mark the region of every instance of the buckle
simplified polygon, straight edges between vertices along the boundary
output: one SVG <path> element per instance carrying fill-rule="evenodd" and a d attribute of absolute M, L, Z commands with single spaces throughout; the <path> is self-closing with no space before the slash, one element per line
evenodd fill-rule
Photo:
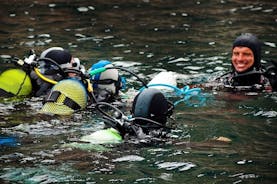
<path fill-rule="evenodd" d="M 61 92 L 59 91 L 51 91 L 51 93 L 50 93 L 45 101 L 48 102 L 56 102 L 58 98 L 61 94 Z"/>

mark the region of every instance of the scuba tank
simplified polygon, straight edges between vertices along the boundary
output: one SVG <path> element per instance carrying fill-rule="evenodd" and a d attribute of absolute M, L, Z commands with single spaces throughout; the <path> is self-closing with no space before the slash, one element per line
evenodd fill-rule
<path fill-rule="evenodd" d="M 144 127 L 144 131 L 149 131 L 150 128 L 158 128 L 166 125 L 167 119 L 171 114 L 172 116 L 173 105 L 169 103 L 165 97 L 160 90 L 153 88 L 146 88 L 137 95 L 134 99 L 131 112 L 132 112 L 133 117 L 135 118 L 134 122 L 139 126 Z M 156 123 L 152 123 L 153 120 L 154 122 L 158 122 Z M 150 119 L 151 121 L 147 121 Z"/>
<path fill-rule="evenodd" d="M 87 99 L 88 97 L 87 92 L 85 87 L 79 80 L 73 79 L 65 79 L 61 81 L 54 85 L 50 92 L 46 97 L 44 103 L 44 104 L 41 110 L 42 113 L 50 114 L 65 115 L 69 115 L 76 111 L 80 110 L 85 108 L 87 104 Z"/>
<path fill-rule="evenodd" d="M 27 72 L 24 71 L 20 69 L 8 69 L 0 74 L 0 97 L 4 97 L 23 96 L 27 96 L 31 94 L 32 90 L 32 85 L 31 80 L 27 73 Z"/>

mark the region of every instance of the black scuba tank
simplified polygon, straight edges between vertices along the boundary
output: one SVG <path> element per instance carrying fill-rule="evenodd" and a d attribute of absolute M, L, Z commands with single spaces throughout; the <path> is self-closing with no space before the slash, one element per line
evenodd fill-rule
<path fill-rule="evenodd" d="M 171 109 L 170 104 L 165 97 L 158 89 L 152 88 L 146 88 L 138 94 L 137 95 L 133 101 L 132 110 L 133 117 L 135 118 L 135 122 L 137 125 L 141 125 L 146 128 L 158 128 L 160 123 L 160 127 L 165 125 L 167 121 L 167 118 L 170 114 Z M 149 121 L 146 121 L 138 118 L 142 118 L 149 119 L 156 122 L 158 122 L 154 124 Z"/>

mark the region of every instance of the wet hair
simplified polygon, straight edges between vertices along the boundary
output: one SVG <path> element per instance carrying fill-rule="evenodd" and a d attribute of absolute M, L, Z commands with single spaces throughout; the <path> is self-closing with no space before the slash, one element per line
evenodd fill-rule
<path fill-rule="evenodd" d="M 235 47 L 247 47 L 252 50 L 252 51 L 254 55 L 254 63 L 250 70 L 253 70 L 254 68 L 259 69 L 261 68 L 261 43 L 256 36 L 250 33 L 244 33 L 237 37 L 233 43 L 232 51 Z"/>

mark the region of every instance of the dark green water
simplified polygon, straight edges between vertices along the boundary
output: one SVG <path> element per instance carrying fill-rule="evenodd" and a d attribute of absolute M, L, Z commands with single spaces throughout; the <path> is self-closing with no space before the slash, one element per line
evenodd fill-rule
<path fill-rule="evenodd" d="M 42 117 L 36 112 L 42 107 L 41 99 L 32 98 L 0 102 L 0 134 L 18 137 L 19 145 L 14 147 L 0 147 L 0 183 L 160 183 L 276 183 L 277 179 L 277 97 L 276 93 L 249 96 L 208 91 L 209 98 L 205 106 L 195 108 L 180 104 L 175 109 L 172 122 L 176 128 L 172 131 L 175 137 L 151 144 L 127 142 L 119 145 L 113 145 L 100 152 L 93 150 L 85 151 L 63 147 L 64 143 L 68 143 L 103 127 L 99 114 L 95 112 L 81 112 L 69 117 Z M 210 77 L 229 70 L 231 44 L 235 37 L 243 32 L 253 32 L 265 43 L 263 47 L 263 62 L 276 58 L 277 29 L 276 0 L 258 1 L 217 0 L 197 1 L 161 1 L 157 0 L 129 1 L 125 0 L 117 1 L 67 1 L 63 0 L 47 1 L 10 1 L 2 0 L 0 4 L 0 53 L 1 71 L 12 66 L 8 58 L 12 56 L 24 57 L 30 49 L 34 49 L 39 53 L 48 47 L 61 46 L 70 50 L 75 57 L 79 57 L 87 68 L 100 59 L 107 59 L 122 64 L 148 81 L 154 73 L 162 70 L 175 71 L 178 75 L 178 81 L 180 85 L 199 83 L 207 81 Z M 231 139 L 230 143 L 213 140 L 221 136 Z M 129 85 L 138 85 L 134 79 L 126 75 Z"/>

